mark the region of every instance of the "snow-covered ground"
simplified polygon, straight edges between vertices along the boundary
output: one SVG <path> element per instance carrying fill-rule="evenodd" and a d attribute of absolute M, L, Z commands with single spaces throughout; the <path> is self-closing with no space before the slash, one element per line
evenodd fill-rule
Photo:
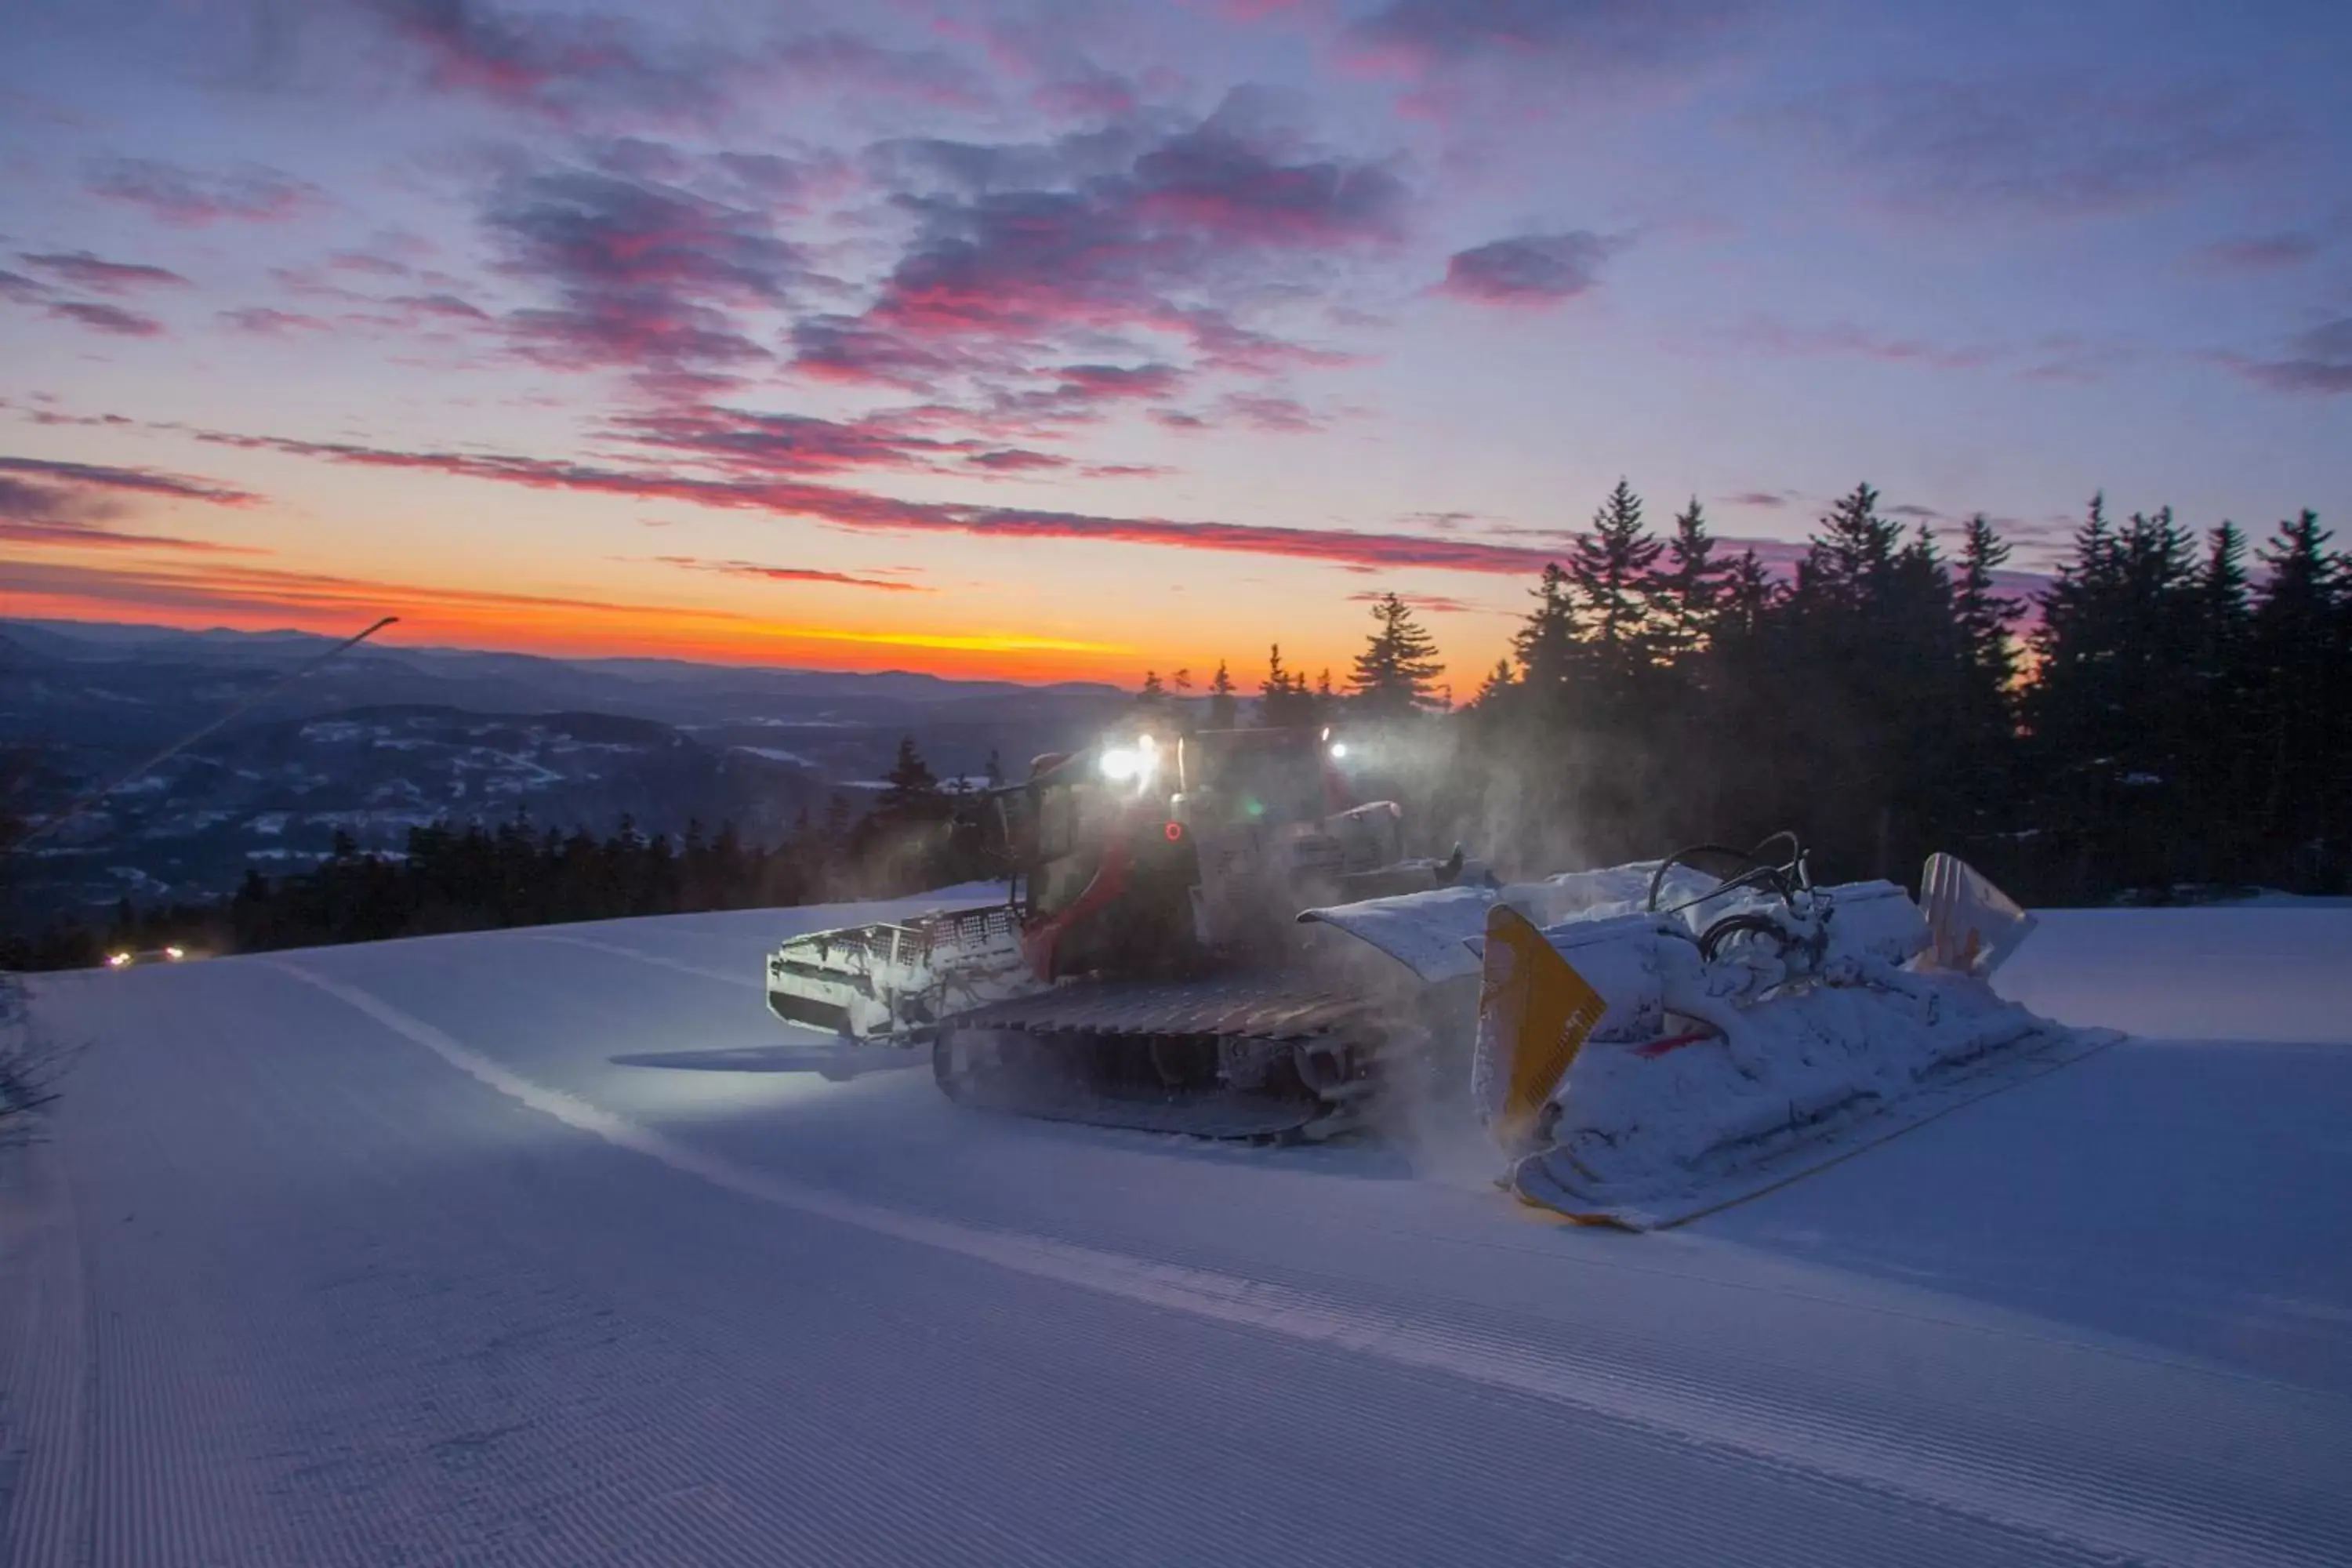
<path fill-rule="evenodd" d="M 2002 979 L 2037 1010 L 2146 1035 L 1997 1096 L 1789 1188 L 1664 1236 L 1580 1230 L 1506 1202 L 1440 1118 L 1423 1141 L 1264 1152 L 992 1117 L 947 1105 L 919 1068 L 827 1080 L 824 1047 L 763 1013 L 759 959 L 777 937 L 845 912 L 764 911 L 440 939 L 46 980 L 36 1014 L 53 1037 L 89 1043 L 47 1141 L 0 1164 L 0 1561 L 11 1563 L 2347 1563 L 2352 1542 L 2352 910 L 2264 909 L 2053 914 Z"/>

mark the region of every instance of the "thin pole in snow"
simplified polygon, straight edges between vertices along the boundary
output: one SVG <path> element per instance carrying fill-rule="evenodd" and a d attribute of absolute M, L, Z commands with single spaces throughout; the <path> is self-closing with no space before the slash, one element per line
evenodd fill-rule
<path fill-rule="evenodd" d="M 6 847 L 11 852 L 23 848 L 68 821 L 73 820 L 107 797 L 223 727 L 398 619 L 387 615 L 363 630 L 318 655 L 264 689 L 238 702 L 209 722 L 98 788 L 87 793 L 21 836 Z"/>

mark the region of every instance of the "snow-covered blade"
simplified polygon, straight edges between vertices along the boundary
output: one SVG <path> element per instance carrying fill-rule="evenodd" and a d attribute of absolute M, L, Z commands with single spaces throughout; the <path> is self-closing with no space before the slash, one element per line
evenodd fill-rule
<path fill-rule="evenodd" d="M 1599 920 L 1643 910 L 1659 861 L 1647 861 L 1601 869 L 1560 874 L 1540 881 L 1503 885 L 1466 882 L 1436 889 L 1306 910 L 1297 919 L 1334 925 L 1405 965 L 1427 984 L 1479 975 L 1489 910 L 1498 904 L 1514 910 L 1540 929 L 1573 920 Z M 1700 895 L 1714 886 L 1711 879 L 1685 866 L 1671 868 L 1661 889 L 1662 900 L 1672 905 Z"/>
<path fill-rule="evenodd" d="M 1931 931 L 1931 955 L 1937 968 L 1988 978 L 2032 931 L 2036 921 L 1990 882 L 1957 858 L 1941 852 L 1929 856 L 1922 875 L 1921 904 Z"/>
<path fill-rule="evenodd" d="M 1477 964 L 1483 984 L 1474 1052 L 1473 1099 L 1512 1163 L 1506 1182 L 1523 1198 L 1580 1220 L 1648 1230 L 1681 1223 L 1822 1168 L 1969 1101 L 2084 1056 L 2115 1037 L 2064 1028 L 1997 997 L 1984 979 L 2031 930 L 2031 920 L 1962 862 L 1937 856 L 1927 870 L 1935 921 L 1892 882 L 1778 890 L 1727 888 L 1683 866 L 1649 861 L 1493 890 L 1453 889 L 1314 912 L 1433 979 Z"/>
<path fill-rule="evenodd" d="M 768 1006 L 780 1019 L 864 1040 L 898 1037 L 962 1009 L 1040 988 L 1023 961 L 1018 919 L 1009 904 L 921 913 L 899 922 L 877 922 L 809 933 L 785 941 L 767 960 Z"/>
<path fill-rule="evenodd" d="M 1682 918 L 1573 919 L 1546 932 L 1550 947 L 1609 999 L 1610 1010 L 1552 1095 L 1553 1115 L 1544 1144 L 1517 1159 L 1509 1181 L 1521 1197 L 1580 1219 L 1648 1229 L 1678 1224 L 1813 1172 L 1967 1102 L 2077 1058 L 2111 1039 L 2061 1027 L 1993 994 L 1983 976 L 2021 940 L 2030 922 L 1995 888 L 1956 859 L 1939 855 L 1922 881 L 1947 890 L 1941 931 L 1895 885 L 1879 881 L 1819 889 L 1799 902 L 1743 894 L 1731 908 L 1692 908 Z M 1517 1037 L 1512 1049 L 1547 1044 Z"/>

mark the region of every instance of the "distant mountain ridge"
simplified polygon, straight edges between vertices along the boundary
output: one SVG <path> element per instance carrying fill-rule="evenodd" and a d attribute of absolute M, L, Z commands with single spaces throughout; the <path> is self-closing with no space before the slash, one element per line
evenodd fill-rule
<path fill-rule="evenodd" d="M 504 679 L 555 684 L 600 676 L 627 682 L 726 686 L 772 696 L 838 697 L 881 695 L 912 700 L 1028 693 L 1116 695 L 1121 689 L 1103 682 L 1025 683 L 995 679 L 963 679 L 912 671 L 838 671 L 782 667 L 728 665 L 663 658 L 563 658 L 497 650 L 369 643 L 343 656 L 352 666 L 395 661 L 448 679 Z M 289 629 L 255 633 L 221 627 L 199 631 L 140 624 L 0 617 L 0 638 L 53 658 L 104 660 L 197 647 L 222 658 L 291 664 L 332 646 L 341 638 Z"/>
<path fill-rule="evenodd" d="M 351 649 L 19 857 L 11 877 L 12 921 L 68 906 L 218 893 L 234 887 L 248 866 L 277 872 L 316 862 L 340 829 L 372 849 L 397 850 L 410 826 L 439 818 L 503 820 L 523 811 L 539 827 L 610 832 L 625 815 L 656 834 L 729 820 L 751 837 L 779 839 L 803 810 L 821 816 L 835 793 L 858 805 L 909 735 L 942 777 L 982 774 L 992 752 L 1013 772 L 1033 755 L 1080 743 L 1132 700 L 1108 684 L 963 681 L 914 672 L 842 672 L 709 665 L 669 659 L 561 660 L 534 655 L 368 645 Z M 235 707 L 337 640 L 299 632 L 192 631 L 108 623 L 0 620 L 0 742 L 37 763 L 9 804 L 20 814 L 40 816 Z"/>

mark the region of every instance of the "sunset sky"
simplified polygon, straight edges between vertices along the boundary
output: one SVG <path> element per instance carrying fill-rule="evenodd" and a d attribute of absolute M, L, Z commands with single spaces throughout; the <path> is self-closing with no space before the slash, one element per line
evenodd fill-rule
<path fill-rule="evenodd" d="M 2192 525 L 2352 510 L 2352 16 L 2343 0 L 1167 0 L 1163 3 L 694 0 L 562 9 L 469 0 L 9 0 L 0 62 L 0 615 L 346 631 L 397 612 L 396 642 L 1124 682 L 1225 658 L 1254 689 L 1273 639 L 1304 667 L 1342 668 L 1382 590 L 1421 603 L 1465 696 L 1503 647 L 1534 574 L 1623 475 L 1663 521 L 1696 495 L 1721 534 L 1785 552 L 1833 494 L 1868 479 L 1906 518 L 1994 516 L 2037 566 L 2101 486 L 2117 512 L 2170 504 Z"/>

